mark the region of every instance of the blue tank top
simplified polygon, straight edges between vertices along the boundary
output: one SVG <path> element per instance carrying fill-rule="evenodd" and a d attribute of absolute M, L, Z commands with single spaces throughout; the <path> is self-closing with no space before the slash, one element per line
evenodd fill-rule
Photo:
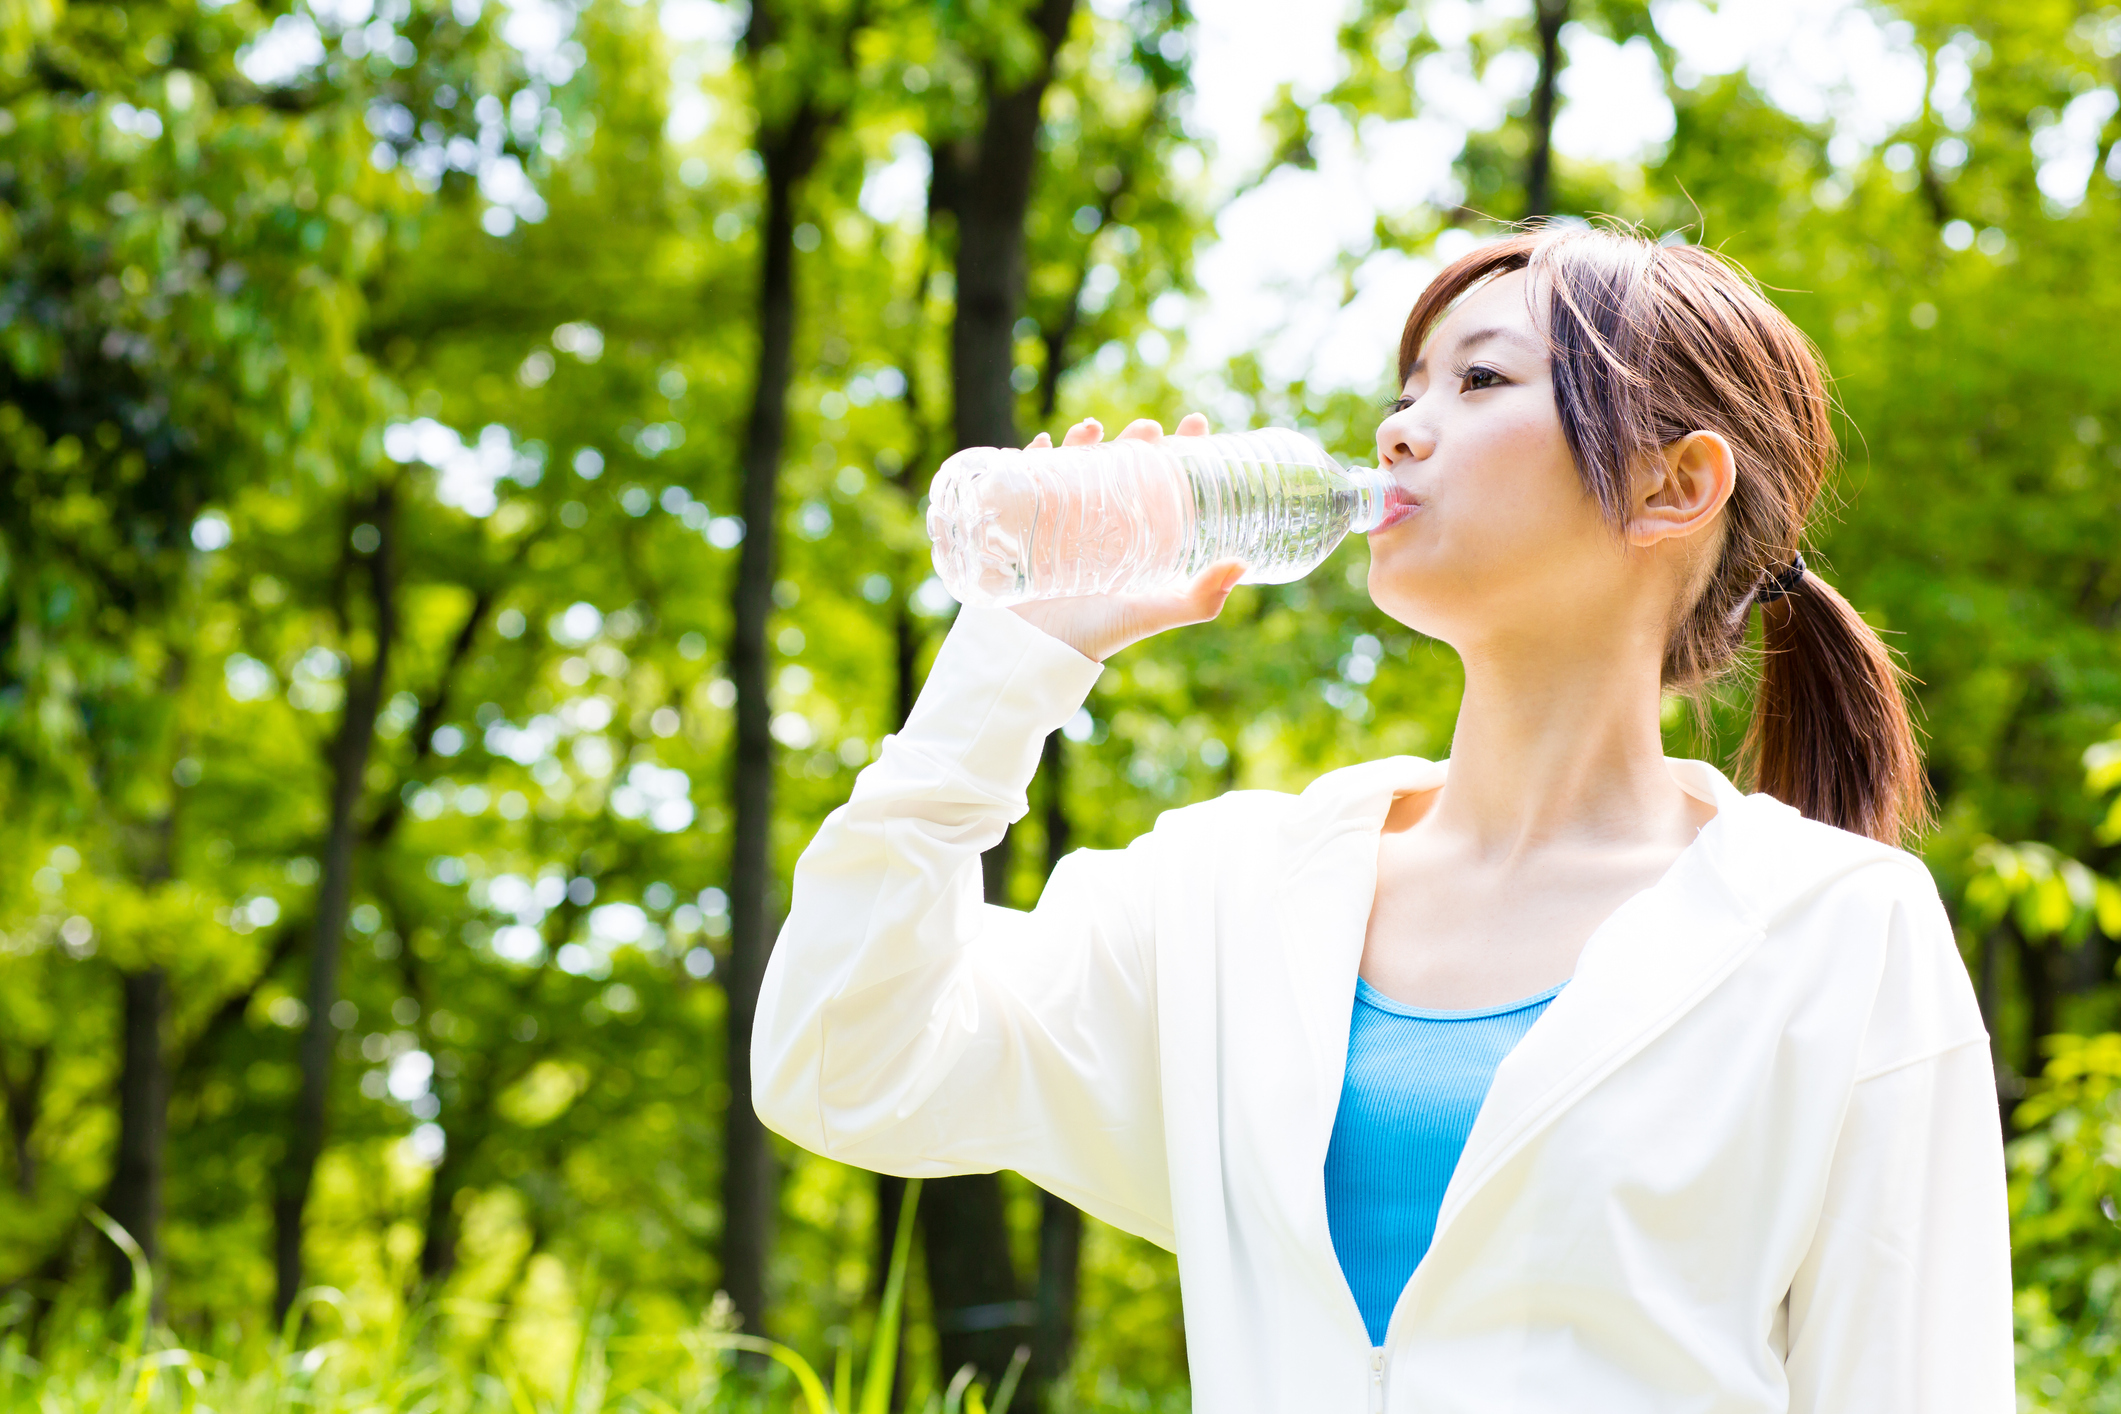
<path fill-rule="evenodd" d="M 1562 987 L 1504 1005 L 1477 1010 L 1433 1010 L 1400 1005 L 1358 978 L 1344 1083 L 1324 1170 L 1328 1223 L 1336 1253 L 1374 1345 L 1381 1345 L 1399 1295 L 1431 1243 L 1443 1195 L 1498 1067 Z"/>

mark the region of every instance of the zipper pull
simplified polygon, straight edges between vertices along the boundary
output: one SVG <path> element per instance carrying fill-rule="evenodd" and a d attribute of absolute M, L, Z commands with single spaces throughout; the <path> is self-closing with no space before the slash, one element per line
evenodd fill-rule
<path fill-rule="evenodd" d="M 1370 1414 L 1385 1414 L 1385 1352 L 1383 1347 L 1374 1347 L 1371 1353 Z"/>

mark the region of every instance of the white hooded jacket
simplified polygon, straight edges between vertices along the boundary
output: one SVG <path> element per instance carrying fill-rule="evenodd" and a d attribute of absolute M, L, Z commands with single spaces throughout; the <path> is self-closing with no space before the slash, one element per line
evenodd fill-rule
<path fill-rule="evenodd" d="M 1670 762 L 1676 781 L 1718 810 L 1661 881 L 1623 904 L 1587 941 L 1572 980 L 1501 1065 L 1444 1198 L 1434 1238 L 1374 1351 L 1328 1236 L 1322 1167 L 1338 1103 L 1383 819 L 1393 797 L 1440 784 L 1445 765 L 1398 757 L 1328 773 L 1300 795 L 1244 790 L 1168 814 L 1126 849 L 1069 854 L 1030 914 L 982 903 L 979 855 L 1021 814 L 1043 737 L 1075 714 L 1101 668 L 1006 610 L 966 607 L 949 633 L 914 712 L 800 858 L 789 916 L 765 976 L 753 1037 L 753 1093 L 765 1123 L 816 1153 L 907 1177 L 1013 1169 L 1100 1219 L 1178 1252 L 1195 1407 L 1202 1414 L 1589 1414 L 2006 1414 L 2014 1407 L 2009 1259 L 2000 1127 L 1986 1034 L 1933 881 L 1913 856 L 1815 822 L 1695 761 Z"/>

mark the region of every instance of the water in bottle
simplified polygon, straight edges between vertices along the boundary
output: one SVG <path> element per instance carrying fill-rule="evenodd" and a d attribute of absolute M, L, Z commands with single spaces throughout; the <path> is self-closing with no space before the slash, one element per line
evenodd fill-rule
<path fill-rule="evenodd" d="M 1231 558 L 1247 564 L 1244 583 L 1284 583 L 1300 578 L 1320 564 L 1347 533 L 1378 529 L 1399 505 L 1395 484 L 1385 471 L 1358 467 L 1344 470 L 1319 446 L 1295 431 L 1273 429 L 1148 441 L 1125 438 L 1091 445 L 1029 449 L 968 448 L 947 459 L 933 481 L 927 520 L 936 571 L 945 587 L 962 603 L 1007 604 L 1037 599 L 1155 590 L 1184 582 L 1212 563 Z"/>

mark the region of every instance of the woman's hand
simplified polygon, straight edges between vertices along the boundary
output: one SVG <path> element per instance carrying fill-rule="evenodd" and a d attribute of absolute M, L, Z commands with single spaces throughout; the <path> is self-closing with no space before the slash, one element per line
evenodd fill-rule
<path fill-rule="evenodd" d="M 1187 587 L 1162 593 L 1097 595 L 1031 601 L 1011 606 L 1013 612 L 1097 662 L 1128 645 L 1168 628 L 1213 620 L 1246 568 L 1236 560 L 1223 560 L 1207 567 Z M 1103 428 L 1094 420 L 1085 420 L 1069 430 L 1062 441 L 1065 446 L 1092 445 L 1102 440 Z M 1161 426 L 1153 420 L 1140 419 L 1130 425 L 1118 436 L 1154 442 L 1164 437 Z M 1196 412 L 1181 419 L 1173 436 L 1199 436 L 1208 433 L 1207 419 Z M 1043 432 L 1029 445 L 1033 448 L 1051 447 L 1050 437 Z"/>

